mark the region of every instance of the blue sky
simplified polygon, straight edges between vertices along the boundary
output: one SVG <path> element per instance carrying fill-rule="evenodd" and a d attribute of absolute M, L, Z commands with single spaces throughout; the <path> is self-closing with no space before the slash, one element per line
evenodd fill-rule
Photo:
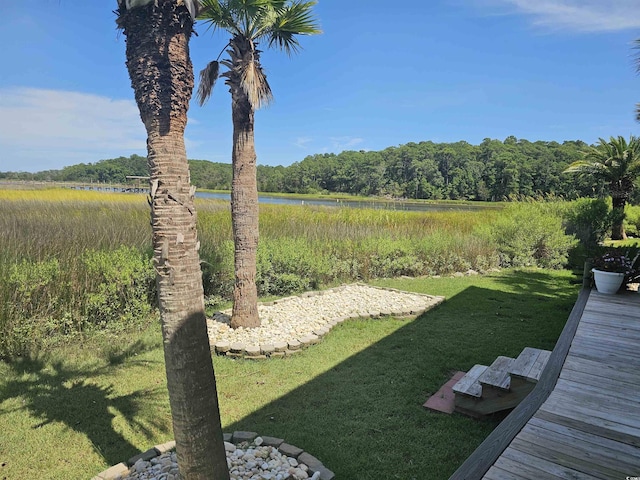
<path fill-rule="evenodd" d="M 280 51 L 264 51 L 262 59 L 276 102 L 256 114 L 256 145 L 259 165 L 288 165 L 312 154 L 348 150 L 374 150 L 419 141 L 480 143 L 486 137 L 502 140 L 510 135 L 531 140 L 561 141 L 579 139 L 592 143 L 600 137 L 638 135 L 640 128 L 634 117 L 635 104 L 640 102 L 640 78 L 635 71 L 633 41 L 640 37 L 640 2 L 636 0 L 406 0 L 393 4 L 377 0 L 320 0 L 315 9 L 324 34 L 301 38 L 303 50 L 292 58 Z M 133 154 L 145 155 L 145 132 L 138 115 L 125 65 L 125 38 L 114 27 L 116 0 L 0 0 L 0 113 L 0 171 L 38 171 Z M 221 82 L 204 108 L 192 102 L 186 134 L 188 158 L 230 163 L 231 143 L 230 94 Z M 228 38 L 199 26 L 190 44 L 195 74 L 219 53 Z"/>

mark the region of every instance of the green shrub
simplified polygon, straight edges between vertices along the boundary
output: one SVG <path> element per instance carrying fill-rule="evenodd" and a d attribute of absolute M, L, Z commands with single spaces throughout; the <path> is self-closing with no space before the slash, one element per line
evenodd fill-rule
<path fill-rule="evenodd" d="M 532 266 L 547 268 L 562 268 L 567 262 L 569 250 L 578 243 L 573 236 L 564 233 L 561 214 L 562 206 L 554 203 L 519 203 L 507 206 L 495 223 L 489 227 L 490 234 L 498 248 L 502 266 L 511 266 L 515 267 Z"/>
<path fill-rule="evenodd" d="M 13 292 L 10 301 L 10 305 L 14 312 L 22 318 L 26 318 L 45 314 L 53 309 L 57 302 L 57 293 L 55 288 L 61 274 L 59 261 L 54 258 L 49 260 L 38 262 L 24 260 L 11 266 L 8 277 L 8 289 Z"/>
<path fill-rule="evenodd" d="M 417 276 L 422 274 L 424 270 L 424 265 L 417 255 L 415 249 L 409 240 L 404 240 L 385 238 L 372 238 L 361 243 L 362 254 L 364 262 L 362 275 L 366 279 L 374 278 L 406 276 Z"/>
<path fill-rule="evenodd" d="M 640 206 L 628 206 L 626 210 L 626 222 L 625 226 L 628 234 L 636 238 L 640 238 Z"/>
<path fill-rule="evenodd" d="M 201 265 L 203 276 L 203 282 L 204 292 L 206 297 L 221 297 L 231 300 L 234 286 L 234 246 L 232 240 L 226 240 L 218 243 L 208 242 L 203 244 L 200 251 Z"/>
<path fill-rule="evenodd" d="M 47 337 L 62 330 L 66 334 L 67 328 L 60 329 L 56 322 L 52 320 L 60 301 L 59 297 L 61 270 L 58 260 L 54 259 L 38 262 L 23 260 L 10 266 L 7 279 L 2 290 L 2 308 L 0 312 L 0 358 L 8 358 L 26 353 L 39 344 Z M 68 322 L 64 321 L 64 326 L 68 328 Z"/>
<path fill-rule="evenodd" d="M 86 251 L 81 259 L 86 269 L 87 281 L 86 305 L 84 315 L 88 324 L 103 328 L 116 323 L 124 325 L 145 320 L 151 312 L 155 296 L 155 275 L 150 258 L 131 247 L 123 246 L 111 251 Z"/>
<path fill-rule="evenodd" d="M 325 257 L 321 255 L 314 255 L 314 248 L 305 238 L 291 238 L 269 239 L 261 239 L 258 249 L 257 268 L 257 276 L 256 281 L 259 295 L 282 295 L 317 288 L 328 279 L 329 268 Z"/>
<path fill-rule="evenodd" d="M 592 199 L 582 198 L 570 203 L 565 213 L 565 225 L 567 233 L 574 235 L 581 243 L 587 251 L 592 251 L 599 243 L 603 241 L 611 225 L 612 220 L 608 204 L 604 199 Z"/>
<path fill-rule="evenodd" d="M 149 254 L 141 253 L 137 248 L 124 246 L 113 250 L 87 250 L 77 259 L 62 264 L 57 258 L 41 261 L 22 260 L 9 266 L 7 281 L 0 283 L 0 297 L 3 301 L 0 310 L 0 358 L 8 358 L 32 352 L 63 337 L 73 337 L 88 328 L 122 330 L 147 321 L 155 303 L 155 276 Z"/>

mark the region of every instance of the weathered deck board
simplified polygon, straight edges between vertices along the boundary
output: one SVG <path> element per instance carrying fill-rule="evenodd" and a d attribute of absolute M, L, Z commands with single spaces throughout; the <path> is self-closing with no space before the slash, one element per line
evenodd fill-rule
<path fill-rule="evenodd" d="M 558 344 L 565 343 L 565 356 L 545 400 L 538 399 L 537 407 L 515 436 L 510 437 L 501 454 L 482 469 L 476 465 L 468 465 L 466 470 L 462 466 L 452 478 L 463 478 L 467 480 L 508 478 L 538 480 L 546 478 L 570 479 L 621 479 L 640 475 L 640 295 L 603 295 L 593 291 L 587 300 L 568 347 L 566 338 L 569 334 L 564 332 Z M 483 452 L 475 453 L 469 458 L 481 458 Z M 557 346 L 551 357 L 557 359 Z"/>
<path fill-rule="evenodd" d="M 581 372 L 586 372 L 596 377 L 601 377 L 611 379 L 628 385 L 621 385 L 621 388 L 630 388 L 634 386 L 638 387 L 638 373 L 632 370 L 639 368 L 629 364 L 625 366 L 613 365 L 609 365 L 596 360 L 582 358 L 576 355 L 573 355 L 565 360 L 564 368 L 570 370 Z"/>
<path fill-rule="evenodd" d="M 478 377 L 484 373 L 489 368 L 486 366 L 477 364 L 472 367 L 452 388 L 455 393 L 479 398 L 482 394 L 482 387 L 478 381 Z"/>
<path fill-rule="evenodd" d="M 525 347 L 520 354 L 511 365 L 509 372 L 512 377 L 516 377 L 533 382 L 537 382 L 550 356 L 551 352 L 544 350 L 529 347 Z"/>
<path fill-rule="evenodd" d="M 530 373 L 529 371 L 529 376 L 534 379 L 539 379 L 550 357 L 551 352 L 547 351 L 542 351 L 538 357 L 532 367 Z"/>
<path fill-rule="evenodd" d="M 594 480 L 597 478 L 573 469 L 556 464 L 552 462 L 515 449 L 509 449 L 503 453 L 493 466 L 509 472 L 523 476 L 527 479 L 534 478 L 540 479 L 551 478 L 555 478 L 585 480 Z M 492 472 L 493 468 L 487 473 Z M 483 478 L 491 478 L 486 476 Z"/>
<path fill-rule="evenodd" d="M 612 440 L 596 435 L 591 432 L 587 432 L 552 422 L 547 421 L 537 417 L 533 417 L 529 422 L 528 425 L 551 431 L 555 433 L 572 437 L 576 442 L 593 444 L 596 449 L 604 448 L 613 451 L 618 461 L 624 461 L 625 458 L 638 456 L 638 448 L 633 446 Z"/>
<path fill-rule="evenodd" d="M 509 375 L 508 371 L 515 360 L 513 358 L 502 356 L 498 356 L 488 369 L 483 372 L 478 378 L 478 382 L 482 385 L 508 391 L 510 386 L 511 379 Z"/>

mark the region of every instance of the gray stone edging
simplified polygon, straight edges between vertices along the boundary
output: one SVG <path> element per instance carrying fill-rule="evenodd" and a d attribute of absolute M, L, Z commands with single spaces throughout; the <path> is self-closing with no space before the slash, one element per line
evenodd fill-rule
<path fill-rule="evenodd" d="M 279 452 L 288 457 L 295 458 L 298 462 L 306 465 L 311 475 L 320 472 L 320 480 L 335 480 L 335 474 L 327 468 L 315 457 L 296 446 L 286 443 L 283 439 L 267 436 L 261 436 L 263 441 L 262 445 L 276 448 Z M 171 441 L 163 444 L 157 445 L 150 449 L 134 456 L 127 460 L 111 467 L 96 475 L 90 480 L 117 480 L 122 476 L 128 474 L 131 467 L 139 460 L 148 461 L 169 451 L 175 450 L 175 441 Z M 251 443 L 259 436 L 257 432 L 236 431 L 233 433 L 223 433 L 224 441 L 238 445 L 244 442 Z"/>
<path fill-rule="evenodd" d="M 379 312 L 375 311 L 361 312 L 355 316 L 340 316 L 327 320 L 325 327 L 316 329 L 313 333 L 294 340 L 277 342 L 270 344 L 264 344 L 247 346 L 241 343 L 231 343 L 227 341 L 220 341 L 210 344 L 217 355 L 254 360 L 262 360 L 270 358 L 276 358 L 294 355 L 301 352 L 303 348 L 319 343 L 324 336 L 335 326 L 349 319 L 364 318 L 379 318 L 388 316 L 401 317 L 418 316 L 440 304 L 444 301 L 445 297 L 412 292 L 408 292 L 393 288 L 373 286 L 360 282 L 350 285 L 360 285 L 375 289 L 430 298 L 434 302 L 423 309 L 415 310 L 383 311 Z M 271 306 L 297 298 L 306 298 L 324 295 L 344 289 L 346 285 L 336 287 L 325 290 L 305 292 L 296 296 L 291 296 L 267 302 L 259 302 L 260 306 Z"/>

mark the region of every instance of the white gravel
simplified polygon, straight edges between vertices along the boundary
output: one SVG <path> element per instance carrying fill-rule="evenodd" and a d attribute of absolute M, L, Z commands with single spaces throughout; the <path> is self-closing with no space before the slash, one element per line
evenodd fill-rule
<path fill-rule="evenodd" d="M 257 437 L 251 445 L 237 446 L 229 442 L 225 442 L 227 461 L 231 480 L 320 480 L 320 472 L 311 473 L 308 466 L 299 462 L 294 458 L 286 456 L 273 447 L 269 446 L 262 446 L 262 437 Z M 181 480 L 175 451 L 170 451 L 148 461 L 138 460 L 129 470 L 127 474 L 117 477 L 120 480 Z"/>
<path fill-rule="evenodd" d="M 212 345 L 219 342 L 238 343 L 248 346 L 272 345 L 278 342 L 289 343 L 320 332 L 325 333 L 335 324 L 348 318 L 369 317 L 373 316 L 418 314 L 441 302 L 443 298 L 426 295 L 374 287 L 362 284 L 352 284 L 324 291 L 308 293 L 260 305 L 258 309 L 261 322 L 259 327 L 249 329 L 241 328 L 233 329 L 229 326 L 231 310 L 221 311 L 208 320 L 208 330 Z"/>

